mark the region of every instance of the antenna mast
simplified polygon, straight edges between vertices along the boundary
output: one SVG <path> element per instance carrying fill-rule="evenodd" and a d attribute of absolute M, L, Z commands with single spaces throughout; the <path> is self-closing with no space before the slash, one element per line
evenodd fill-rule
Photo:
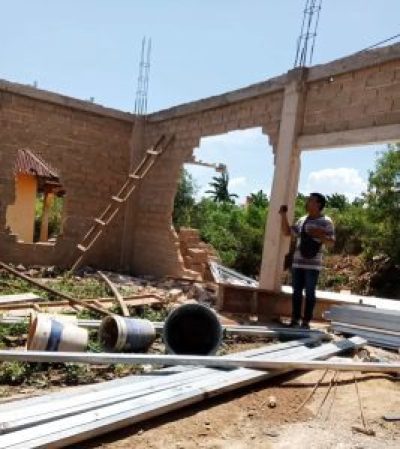
<path fill-rule="evenodd" d="M 297 46 L 294 67 L 304 67 L 307 63 L 308 58 L 308 64 L 311 65 L 315 44 L 322 2 L 322 0 L 306 0 L 300 34 L 297 41 Z"/>
<path fill-rule="evenodd" d="M 147 111 L 149 79 L 150 69 L 151 47 L 151 38 L 147 40 L 144 36 L 142 40 L 141 52 L 141 56 L 139 66 L 139 71 L 136 94 L 135 104 L 135 108 L 134 112 L 138 115 L 144 115 Z"/>

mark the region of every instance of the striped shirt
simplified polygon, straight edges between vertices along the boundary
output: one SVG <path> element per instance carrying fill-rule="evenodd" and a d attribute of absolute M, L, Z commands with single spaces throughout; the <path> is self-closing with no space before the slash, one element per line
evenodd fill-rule
<path fill-rule="evenodd" d="M 306 219 L 305 228 L 304 230 L 306 233 L 313 229 L 319 228 L 324 229 L 328 238 L 335 238 L 333 222 L 328 216 L 321 216 L 313 219 L 306 216 L 301 217 L 294 226 L 291 227 L 292 232 L 295 237 L 297 237 L 296 248 L 293 258 L 292 268 L 296 268 L 311 269 L 320 271 L 323 267 L 323 256 L 322 254 L 323 244 L 314 258 L 304 258 L 300 251 L 300 240 L 302 228 Z M 321 239 L 314 238 L 315 241 L 321 243 Z"/>

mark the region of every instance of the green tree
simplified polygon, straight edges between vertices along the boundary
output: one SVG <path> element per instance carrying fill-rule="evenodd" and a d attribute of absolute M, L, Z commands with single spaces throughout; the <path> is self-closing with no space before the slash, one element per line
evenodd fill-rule
<path fill-rule="evenodd" d="M 174 202 L 173 221 L 175 228 L 178 229 L 183 226 L 191 226 L 191 217 L 193 208 L 195 204 L 195 195 L 198 189 L 196 184 L 191 174 L 186 170 L 182 168 L 180 179 L 178 185 L 177 191 Z"/>
<path fill-rule="evenodd" d="M 380 155 L 377 159 L 375 169 L 369 173 L 369 180 L 368 191 L 366 195 L 367 216 L 370 223 L 369 231 L 365 239 L 365 247 L 368 255 L 370 256 L 382 253 L 390 257 L 395 264 L 400 263 L 400 193 L 399 189 L 400 171 L 400 144 L 389 145 L 388 150 Z"/>
<path fill-rule="evenodd" d="M 223 171 L 219 177 L 213 177 L 213 182 L 210 183 L 210 186 L 214 189 L 204 192 L 212 195 L 212 197 L 215 202 L 219 202 L 234 203 L 234 198 L 238 198 L 238 195 L 236 194 L 229 193 L 229 175 L 227 171 Z"/>
<path fill-rule="evenodd" d="M 268 206 L 269 202 L 267 194 L 262 191 L 264 190 L 259 190 L 259 191 L 250 195 L 249 200 L 250 204 L 251 204 L 257 207 L 261 207 L 265 208 Z"/>
<path fill-rule="evenodd" d="M 349 205 L 349 202 L 346 196 L 342 194 L 335 193 L 327 196 L 327 202 L 326 207 L 336 209 L 340 211 L 344 211 Z"/>

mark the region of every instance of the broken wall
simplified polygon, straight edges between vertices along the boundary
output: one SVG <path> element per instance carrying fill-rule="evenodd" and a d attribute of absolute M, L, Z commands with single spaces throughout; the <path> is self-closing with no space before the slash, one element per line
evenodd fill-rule
<path fill-rule="evenodd" d="M 1 259 L 10 262 L 32 264 L 68 266 L 76 244 L 89 227 L 93 219 L 105 205 L 109 198 L 119 187 L 127 173 L 129 157 L 129 141 L 134 117 L 115 110 L 116 114 L 97 106 L 23 86 L 1 82 L 0 88 L 0 249 Z M 55 244 L 17 243 L 17 236 L 6 231 L 6 208 L 15 202 L 15 193 L 14 164 L 17 153 L 20 148 L 28 148 L 39 154 L 60 172 L 60 180 L 66 191 L 63 233 Z M 116 268 L 119 263 L 122 227 L 122 217 L 119 217 L 108 233 L 107 238 L 88 256 L 88 262 L 103 267 Z"/>
<path fill-rule="evenodd" d="M 172 226 L 172 210 L 181 168 L 191 157 L 201 138 L 247 128 L 260 127 L 276 151 L 280 127 L 285 86 L 291 83 L 293 72 L 231 92 L 157 112 L 139 120 L 130 114 L 28 87 L 2 81 L 0 86 L 0 255 L 4 261 L 31 264 L 52 264 L 67 266 L 72 263 L 73 250 L 98 214 L 125 179 L 130 167 L 134 168 L 143 156 L 145 149 L 154 144 L 161 134 L 175 135 L 175 143 L 159 160 L 134 193 L 128 204 L 129 212 L 120 215 L 85 262 L 103 268 L 125 268 L 137 274 L 172 275 L 184 274 L 184 265 L 179 246 L 179 240 Z M 348 133 L 339 143 L 355 145 L 369 141 L 362 136 L 373 129 L 382 141 L 387 137 L 400 139 L 400 43 L 392 46 L 357 54 L 326 64 L 305 69 L 301 73 L 303 104 L 299 119 L 297 143 L 318 141 L 321 149 L 329 136 L 356 131 L 351 139 Z M 66 189 L 65 220 L 62 234 L 54 246 L 47 244 L 18 244 L 15 236 L 6 232 L 6 207 L 14 202 L 15 188 L 13 166 L 17 150 L 25 146 L 38 153 L 59 171 L 61 182 Z M 309 149 L 304 143 L 301 149 Z"/>

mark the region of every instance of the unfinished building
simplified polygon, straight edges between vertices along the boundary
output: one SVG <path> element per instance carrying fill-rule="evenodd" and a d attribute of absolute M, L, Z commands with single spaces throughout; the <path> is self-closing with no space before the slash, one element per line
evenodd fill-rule
<path fill-rule="evenodd" d="M 278 212 L 280 204 L 288 204 L 291 211 L 297 193 L 301 151 L 325 148 L 400 140 L 400 44 L 365 52 L 361 52 L 339 60 L 305 69 L 295 69 L 281 76 L 231 92 L 178 106 L 142 117 L 30 87 L 4 81 L 0 82 L 0 255 L 5 262 L 70 267 L 76 254 L 76 246 L 100 212 L 134 169 L 145 153 L 163 134 L 176 136 L 174 142 L 150 170 L 106 232 L 87 256 L 86 263 L 99 268 L 130 271 L 137 274 L 182 275 L 185 271 L 178 239 L 172 225 L 172 209 L 181 167 L 185 162 L 191 160 L 194 148 L 198 147 L 201 138 L 246 128 L 261 127 L 274 149 L 275 165 L 269 216 L 267 222 L 260 284 L 263 288 L 277 291 L 280 287 L 282 262 L 288 243 L 281 235 Z M 32 242 L 23 240 L 7 223 L 7 215 L 16 202 L 16 177 L 15 168 L 18 152 L 26 147 L 57 171 L 58 181 L 65 191 L 62 230 L 55 241 Z"/>

